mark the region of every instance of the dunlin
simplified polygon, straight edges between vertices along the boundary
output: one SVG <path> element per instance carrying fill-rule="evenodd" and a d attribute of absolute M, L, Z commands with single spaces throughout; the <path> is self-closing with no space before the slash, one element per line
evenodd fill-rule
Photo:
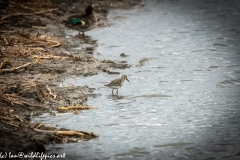
<path fill-rule="evenodd" d="M 106 86 L 112 89 L 112 95 L 115 88 L 116 90 L 117 88 L 117 92 L 116 92 L 118 95 L 118 88 L 120 88 L 125 80 L 128 80 L 126 81 L 130 82 L 127 78 L 127 76 L 126 75 L 122 75 L 121 78 L 116 79 L 110 82 L 109 84 L 105 85 Z"/>

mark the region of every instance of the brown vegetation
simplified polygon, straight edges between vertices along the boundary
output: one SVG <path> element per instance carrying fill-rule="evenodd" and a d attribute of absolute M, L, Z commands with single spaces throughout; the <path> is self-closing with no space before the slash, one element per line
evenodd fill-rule
<path fill-rule="evenodd" d="M 88 53 L 88 48 L 75 52 L 70 50 L 71 47 L 65 37 L 59 32 L 61 27 L 61 21 L 66 18 L 65 11 L 73 5 L 84 4 L 76 10 L 68 10 L 72 13 L 78 12 L 82 12 L 88 1 L 68 1 L 30 0 L 12 0 L 6 1 L 0 0 L 0 96 L 0 126 L 1 130 L 0 135 L 0 150 L 15 153 L 22 151 L 28 148 L 29 144 L 37 144 L 39 147 L 39 142 L 44 144 L 49 143 L 76 142 L 79 139 L 87 139 L 99 137 L 96 133 L 81 131 L 72 131 L 68 129 L 61 129 L 41 123 L 34 123 L 30 122 L 31 117 L 46 112 L 58 111 L 58 114 L 52 113 L 56 116 L 66 113 L 73 114 L 79 113 L 78 110 L 87 109 L 98 109 L 95 107 L 91 107 L 84 104 L 87 100 L 86 93 L 93 92 L 94 89 L 89 88 L 87 85 L 79 87 L 73 86 L 61 86 L 61 78 L 67 75 L 83 75 L 85 76 L 94 74 L 107 68 L 120 68 L 122 69 L 131 67 L 125 63 L 119 63 L 108 60 L 100 61 Z M 104 1 L 97 1 L 95 5 L 102 9 L 96 11 L 100 20 L 99 27 L 109 26 L 106 18 L 111 0 Z M 134 5 L 126 0 L 113 2 L 113 8 L 125 8 Z M 53 36 L 54 34 L 46 28 L 48 24 L 57 26 L 56 29 L 57 36 Z M 108 69 L 107 73 L 112 74 L 118 74 L 118 72 L 111 72 Z M 66 2 L 64 6 L 60 5 L 62 2 Z M 77 38 L 73 40 L 79 41 Z"/>

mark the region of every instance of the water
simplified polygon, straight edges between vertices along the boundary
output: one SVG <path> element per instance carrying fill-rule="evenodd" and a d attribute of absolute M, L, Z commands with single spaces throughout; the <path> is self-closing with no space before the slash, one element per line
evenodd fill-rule
<path fill-rule="evenodd" d="M 193 159 L 238 159 L 240 155 L 240 144 L 238 138 L 240 134 L 239 107 L 240 83 L 240 35 L 240 17 L 240 6 L 237 0 L 227 1 L 222 0 L 210 1 L 194 1 L 190 0 L 178 1 L 157 1 L 143 2 L 146 7 L 129 10 L 114 10 L 108 15 L 114 24 L 112 27 L 95 29 L 87 33 L 93 40 L 97 40 L 98 45 L 94 52 L 96 57 L 100 59 L 111 59 L 121 61 L 125 61 L 133 66 L 128 69 L 118 71 L 128 76 L 130 83 L 126 82 L 119 90 L 119 96 L 111 96 L 111 90 L 102 86 L 121 75 L 110 75 L 103 73 L 89 77 L 69 77 L 63 84 L 86 85 L 97 89 L 93 92 L 99 96 L 90 99 L 87 103 L 91 106 L 97 106 L 99 110 L 88 110 L 78 115 L 70 116 L 65 119 L 50 119 L 55 123 L 67 128 L 95 132 L 101 136 L 96 139 L 77 143 L 54 145 L 47 146 L 55 153 L 66 153 L 67 159 Z M 120 57 L 120 53 L 126 53 L 128 57 Z"/>

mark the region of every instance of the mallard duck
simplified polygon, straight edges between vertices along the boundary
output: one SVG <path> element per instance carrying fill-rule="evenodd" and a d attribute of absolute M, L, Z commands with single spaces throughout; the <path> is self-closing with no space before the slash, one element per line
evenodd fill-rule
<path fill-rule="evenodd" d="M 90 5 L 86 7 L 85 14 L 77 15 L 70 16 L 67 21 L 64 21 L 65 26 L 66 26 L 72 29 L 80 31 L 79 32 L 79 35 L 82 31 L 84 36 L 84 32 L 91 30 L 94 28 L 95 28 L 95 23 L 96 25 L 97 19 L 95 13 L 93 10 L 93 6 L 91 5 Z"/>
<path fill-rule="evenodd" d="M 106 86 L 112 89 L 112 96 L 113 94 L 113 90 L 116 89 L 117 89 L 117 92 L 116 92 L 118 95 L 118 88 L 120 88 L 125 80 L 128 80 L 126 81 L 130 82 L 127 77 L 126 75 L 122 75 L 121 78 L 116 79 L 111 81 L 109 84 L 103 86 Z"/>

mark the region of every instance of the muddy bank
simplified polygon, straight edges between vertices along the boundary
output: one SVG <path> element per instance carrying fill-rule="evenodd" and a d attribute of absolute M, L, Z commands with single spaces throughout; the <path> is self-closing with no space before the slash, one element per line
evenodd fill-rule
<path fill-rule="evenodd" d="M 83 37 L 78 37 L 74 36 L 66 39 L 64 31 L 65 27 L 61 22 L 72 14 L 84 12 L 85 8 L 89 3 L 88 1 L 73 0 L 71 1 L 64 0 L 58 1 L 42 1 L 38 0 L 36 1 L 0 1 L 0 15 L 4 15 L 0 17 L 0 44 L 1 46 L 0 55 L 0 122 L 1 132 L 0 151 L 9 152 L 16 154 L 23 151 L 26 153 L 32 151 L 44 152 L 44 148 L 43 144 L 54 143 L 72 142 L 71 138 L 78 138 L 89 139 L 99 137 L 94 133 L 82 131 L 70 131 L 67 129 L 61 129 L 39 123 L 31 123 L 31 117 L 39 115 L 43 113 L 52 113 L 52 116 L 56 116 L 57 109 L 65 106 L 76 107 L 77 106 L 83 109 L 93 109 L 87 106 L 88 93 L 89 95 L 95 90 L 86 86 L 77 87 L 72 85 L 66 86 L 61 85 L 62 79 L 70 75 L 84 76 L 88 76 L 96 74 L 100 72 L 107 72 L 110 74 L 119 74 L 111 70 L 115 68 L 126 68 L 131 66 L 124 63 L 108 60 L 100 61 L 94 57 L 94 49 L 98 44 L 89 41 L 87 34 Z M 137 0 L 129 2 L 128 0 L 117 1 L 106 0 L 94 2 L 94 11 L 97 13 L 98 21 L 97 27 L 105 27 L 112 24 L 107 18 L 108 10 L 116 8 L 120 8 L 129 9 L 135 6 L 139 7 Z M 79 114 L 78 110 L 61 110 L 61 112 L 68 112 L 71 114 Z M 78 50 L 72 49 L 77 47 Z"/>

